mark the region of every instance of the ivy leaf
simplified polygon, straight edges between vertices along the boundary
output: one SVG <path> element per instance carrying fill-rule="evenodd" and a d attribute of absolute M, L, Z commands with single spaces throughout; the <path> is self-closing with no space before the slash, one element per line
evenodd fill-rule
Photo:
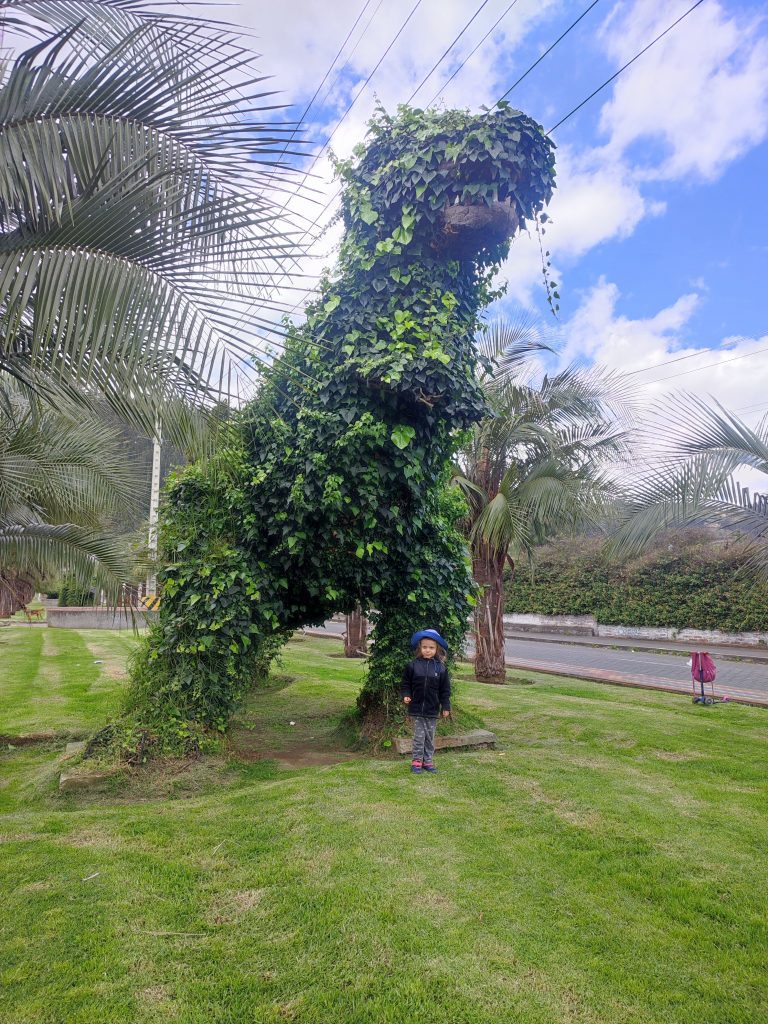
<path fill-rule="evenodd" d="M 398 449 L 404 450 L 411 442 L 414 439 L 416 431 L 413 427 L 401 424 L 394 428 L 390 436 L 392 441 Z"/>
<path fill-rule="evenodd" d="M 325 313 L 330 313 L 338 307 L 341 301 L 341 297 L 339 295 L 335 295 L 326 302 L 324 306 Z"/>
<path fill-rule="evenodd" d="M 372 208 L 371 204 L 363 204 L 360 209 L 360 217 L 366 224 L 371 225 L 379 218 L 378 212 Z"/>

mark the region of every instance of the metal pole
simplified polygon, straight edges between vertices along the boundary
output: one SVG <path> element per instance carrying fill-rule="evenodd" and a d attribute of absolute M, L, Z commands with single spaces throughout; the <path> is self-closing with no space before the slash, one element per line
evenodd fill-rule
<path fill-rule="evenodd" d="M 153 451 L 149 519 L 148 546 L 151 556 L 156 557 L 158 549 L 158 518 L 160 483 L 161 437 L 161 425 L 159 420 L 156 425 L 155 436 L 153 440 Z M 147 595 L 156 595 L 156 575 L 152 572 L 147 578 Z"/>

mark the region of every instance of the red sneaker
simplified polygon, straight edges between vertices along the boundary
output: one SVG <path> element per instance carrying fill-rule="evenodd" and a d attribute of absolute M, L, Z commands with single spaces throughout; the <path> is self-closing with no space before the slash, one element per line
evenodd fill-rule
<path fill-rule="evenodd" d="M 413 760 L 411 766 L 411 772 L 417 774 L 422 773 L 422 762 L 419 760 Z"/>

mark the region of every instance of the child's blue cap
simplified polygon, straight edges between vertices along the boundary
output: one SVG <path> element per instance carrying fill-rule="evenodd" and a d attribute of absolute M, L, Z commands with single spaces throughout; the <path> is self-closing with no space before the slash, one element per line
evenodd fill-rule
<path fill-rule="evenodd" d="M 434 629 L 426 629 L 415 632 L 411 639 L 411 646 L 414 650 L 422 639 L 430 639 L 434 641 L 446 652 L 448 651 L 448 645 L 444 638 Z"/>

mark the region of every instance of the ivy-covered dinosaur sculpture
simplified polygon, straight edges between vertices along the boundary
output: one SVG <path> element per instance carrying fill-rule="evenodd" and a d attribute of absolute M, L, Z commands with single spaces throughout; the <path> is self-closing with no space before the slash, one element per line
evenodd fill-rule
<path fill-rule="evenodd" d="M 370 125 L 369 137 L 350 161 L 339 165 L 345 231 L 335 272 L 323 280 L 319 298 L 307 308 L 306 323 L 289 331 L 285 352 L 268 374 L 259 397 L 238 416 L 235 439 L 213 463 L 185 470 L 167 492 L 161 534 L 165 559 L 162 610 L 134 669 L 133 699 L 154 724 L 171 721 L 180 734 L 197 725 L 223 727 L 242 693 L 296 627 L 321 622 L 337 611 L 376 608 L 374 644 L 360 705 L 369 715 L 390 706 L 414 629 L 436 626 L 456 650 L 462 643 L 473 593 L 463 542 L 456 526 L 463 505 L 444 485 L 457 433 L 483 415 L 473 342 L 482 309 L 495 297 L 492 281 L 513 234 L 550 199 L 554 178 L 553 147 L 537 123 L 504 105 L 484 115 L 400 109 L 394 119 L 381 110 Z"/>

